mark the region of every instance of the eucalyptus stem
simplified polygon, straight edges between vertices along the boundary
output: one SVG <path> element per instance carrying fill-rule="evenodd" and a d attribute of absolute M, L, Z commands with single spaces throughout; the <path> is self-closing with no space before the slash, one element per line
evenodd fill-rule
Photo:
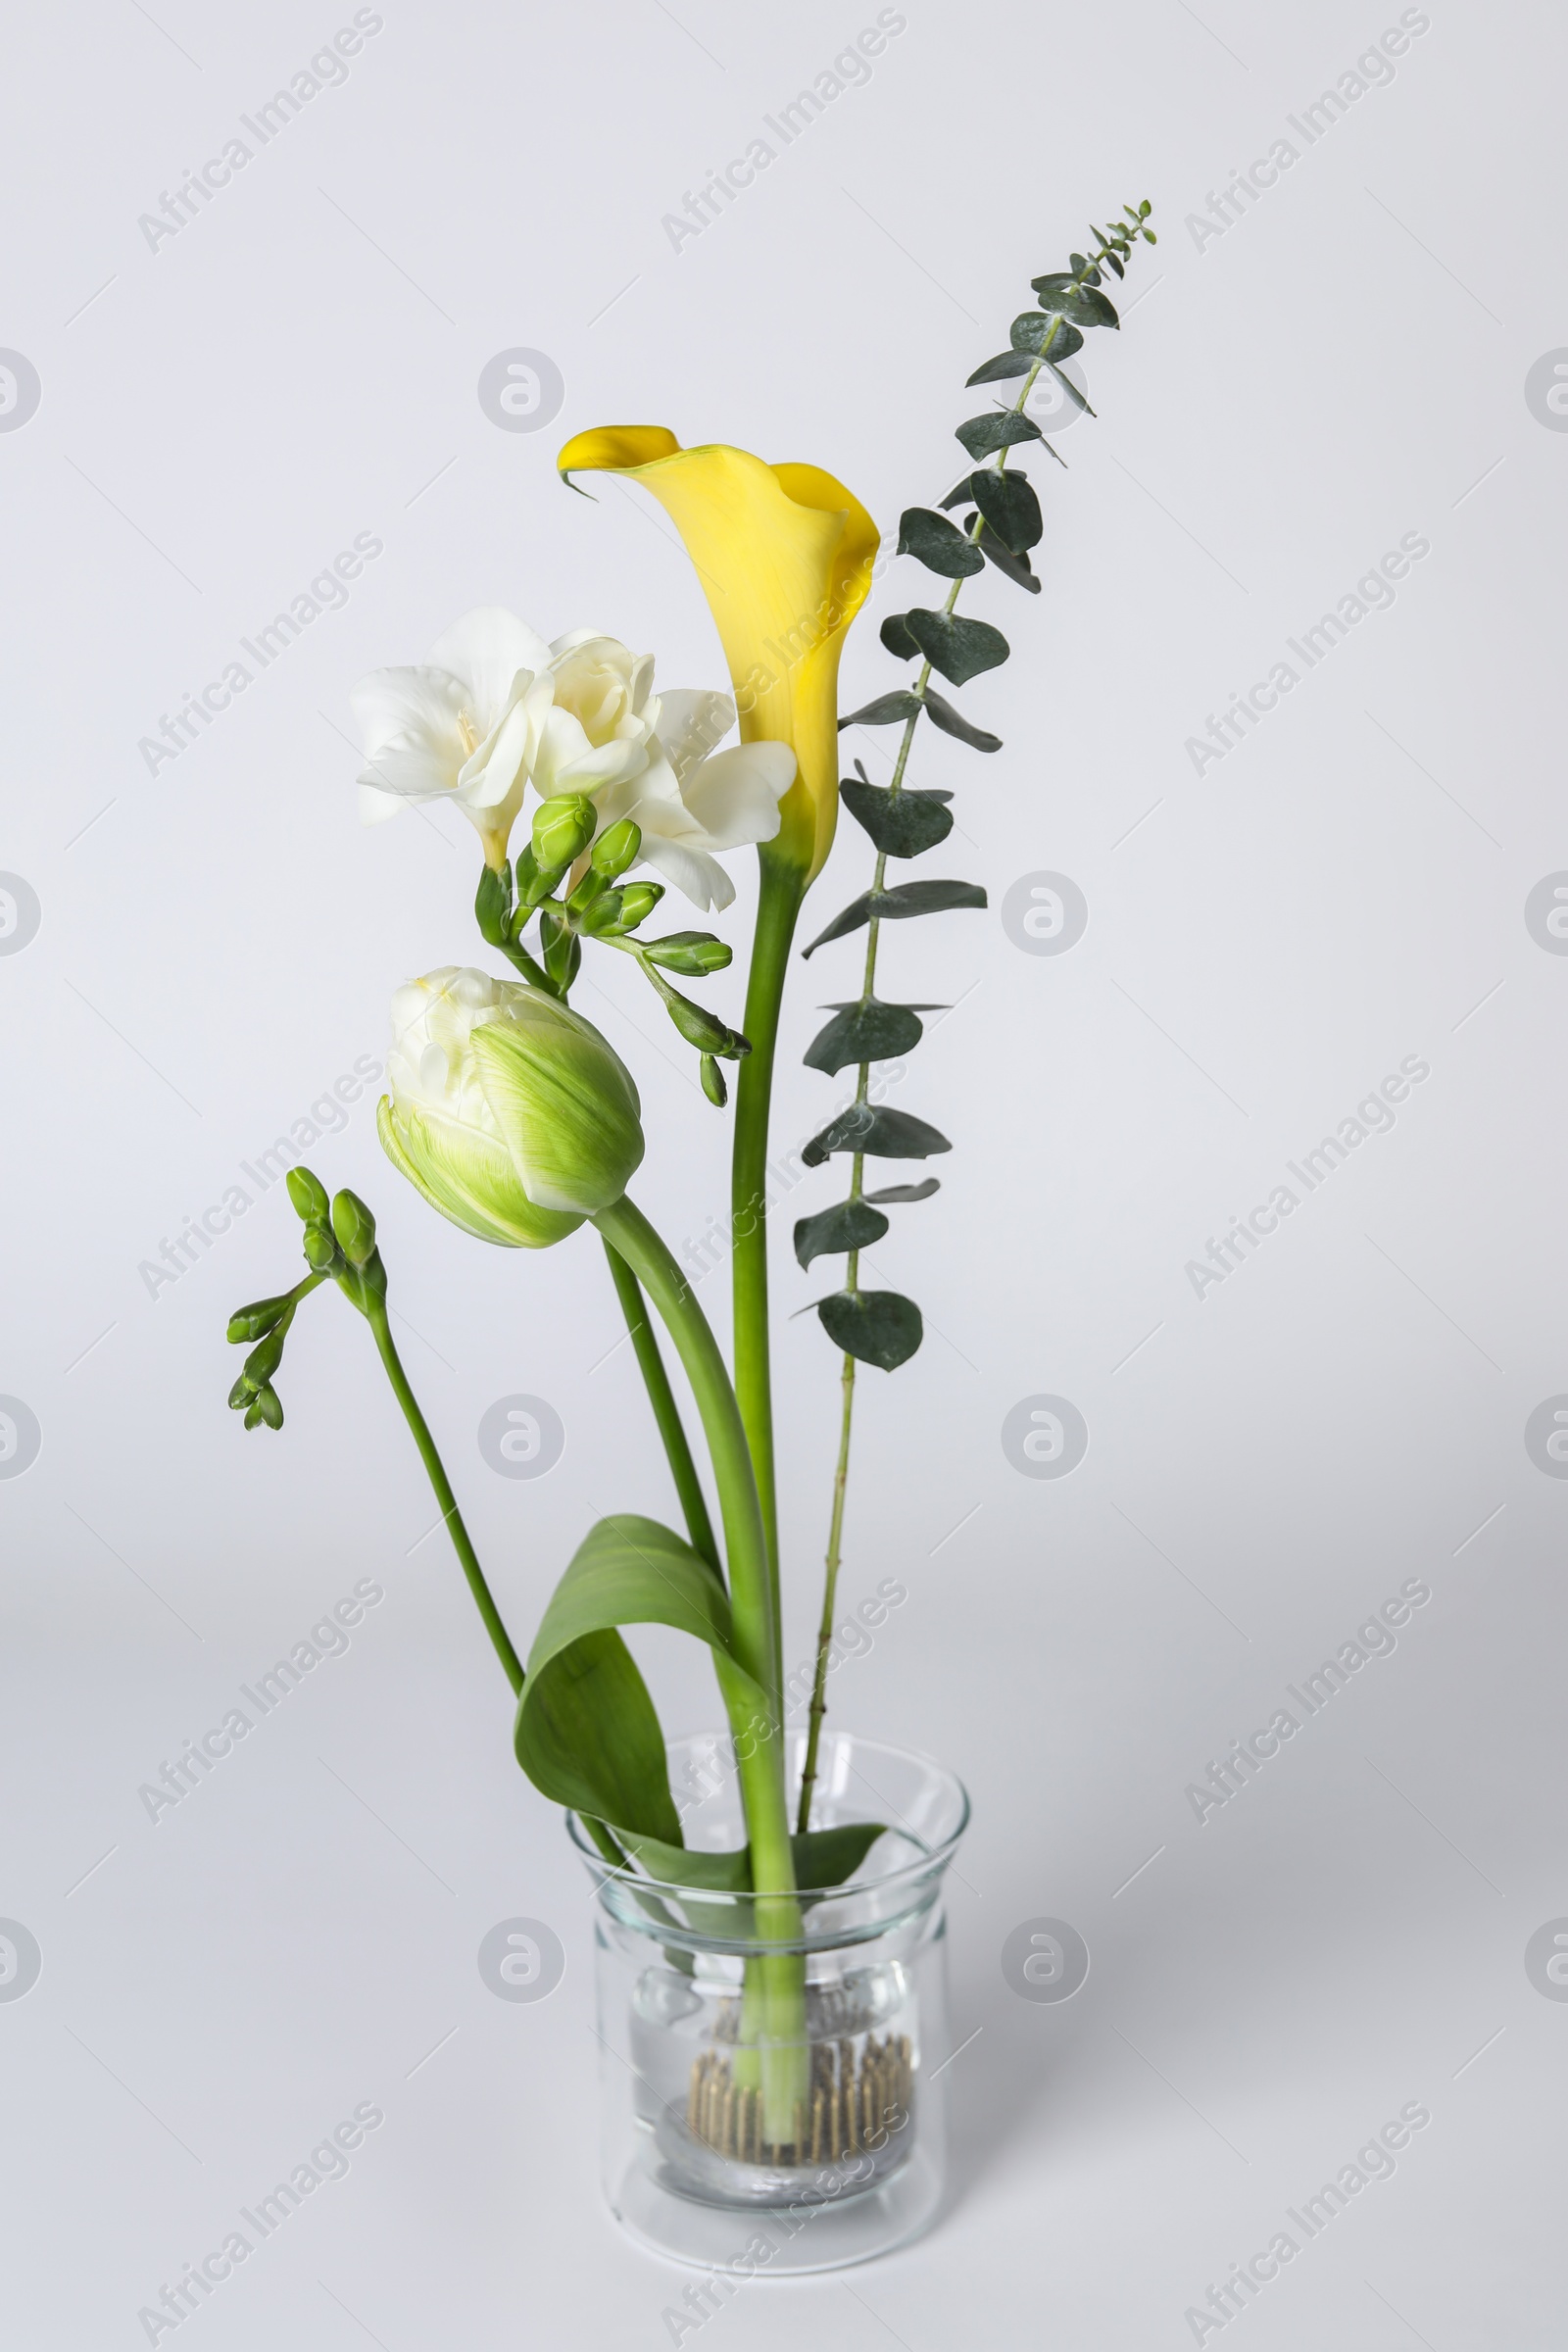
<path fill-rule="evenodd" d="M 393 1342 L 384 1299 L 370 1297 L 364 1307 L 391 1386 L 417 1446 L 450 1537 L 473 1597 L 514 1695 L 520 1693 L 524 1680 L 524 1668 L 510 1638 L 462 1517 L 439 1453 Z"/>
<path fill-rule="evenodd" d="M 825 1687 L 842 1549 L 855 1397 L 855 1357 L 846 1351 L 842 1359 L 842 1415 L 824 1567 L 823 1603 L 818 1631 L 805 1760 L 797 1816 L 797 1834 L 805 1834 L 809 1826 L 821 1728 L 825 1710 Z M 868 1004 L 873 996 L 880 929 L 875 906 L 886 885 L 887 851 L 878 850 L 869 899 L 871 903 L 861 1003 Z M 1021 414 L 1047 361 L 1061 321 L 1058 314 L 1046 332 L 1034 364 L 1025 374 L 1010 414 Z M 889 787 L 890 802 L 898 800 L 922 709 L 916 708 L 906 719 Z M 864 1153 L 853 1154 L 849 1200 L 858 1202 L 862 1198 Z M 911 690 L 916 704 L 923 707 L 934 664 L 926 659 Z M 847 1253 L 845 1289 L 852 1296 L 858 1294 L 858 1249 Z M 855 1103 L 862 1107 L 868 1102 L 870 1063 L 859 1063 Z M 956 607 L 964 574 L 955 578 L 942 611 L 951 616 Z M 1080 276 L 1097 268 L 1111 247 L 1103 240 Z M 977 510 L 968 533 L 971 544 L 978 544 L 985 522 Z M 1007 446 L 997 451 L 993 470 L 1005 471 Z"/>

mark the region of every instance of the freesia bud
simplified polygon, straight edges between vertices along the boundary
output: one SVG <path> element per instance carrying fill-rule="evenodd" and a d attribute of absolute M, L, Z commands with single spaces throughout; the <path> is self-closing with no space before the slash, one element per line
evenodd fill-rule
<path fill-rule="evenodd" d="M 719 1065 L 712 1055 L 704 1054 L 700 1063 L 700 1077 L 703 1090 L 709 1101 L 721 1109 L 727 1102 L 727 1085 Z"/>
<path fill-rule="evenodd" d="M 278 1431 L 283 1425 L 283 1409 L 275 1391 L 266 1386 L 255 1396 L 247 1411 L 244 1425 L 247 1430 L 263 1425 Z"/>
<path fill-rule="evenodd" d="M 338 1249 L 332 1233 L 323 1225 L 314 1224 L 307 1228 L 303 1244 L 304 1255 L 313 1272 L 322 1275 L 330 1272 L 338 1260 Z"/>
<path fill-rule="evenodd" d="M 641 847 L 641 828 L 632 820 L 627 818 L 610 826 L 593 845 L 591 862 L 594 870 L 612 882 L 635 862 Z"/>
<path fill-rule="evenodd" d="M 328 1214 L 328 1196 L 318 1178 L 307 1168 L 300 1166 L 289 1171 L 286 1179 L 289 1195 L 298 1214 L 307 1223 L 320 1223 Z"/>
<path fill-rule="evenodd" d="M 593 803 L 583 794 L 565 794 L 547 799 L 535 812 L 532 827 L 532 849 L 540 869 L 557 872 L 570 865 L 592 842 L 597 819 Z"/>
<path fill-rule="evenodd" d="M 252 1343 L 263 1338 L 274 1328 L 288 1310 L 292 1301 L 292 1294 L 285 1294 L 255 1302 L 234 1312 L 227 1323 L 226 1338 L 230 1344 Z"/>
<path fill-rule="evenodd" d="M 245 1359 L 243 1375 L 254 1392 L 266 1386 L 280 1364 L 284 1350 L 284 1334 L 274 1331 L 262 1341 Z"/>
<path fill-rule="evenodd" d="M 620 894 L 621 907 L 616 929 L 623 933 L 633 930 L 652 913 L 664 894 L 664 886 L 656 883 L 640 882 L 625 886 Z"/>
<path fill-rule="evenodd" d="M 633 1080 L 609 1044 L 584 1017 L 541 990 L 500 981 L 476 970 L 446 966 L 399 990 L 393 1004 L 394 1042 L 387 1068 L 392 1094 L 378 1105 L 378 1127 L 386 1153 L 431 1204 L 467 1233 L 505 1247 L 546 1247 L 565 1237 L 588 1216 L 619 1200 L 644 1152 L 639 1101 Z"/>
<path fill-rule="evenodd" d="M 685 976 L 698 977 L 726 968 L 732 960 L 732 949 L 714 936 L 686 931 L 643 944 L 640 951 L 651 962 Z"/>
<path fill-rule="evenodd" d="M 375 1220 L 366 1204 L 352 1191 L 342 1190 L 334 1198 L 331 1204 L 332 1230 L 345 1255 L 356 1268 L 361 1268 L 368 1262 L 375 1248 Z"/>

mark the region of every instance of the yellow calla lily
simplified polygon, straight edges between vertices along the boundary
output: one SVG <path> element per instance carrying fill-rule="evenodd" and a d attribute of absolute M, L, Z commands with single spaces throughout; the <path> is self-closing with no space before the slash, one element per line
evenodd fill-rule
<path fill-rule="evenodd" d="M 591 429 L 568 441 L 557 460 L 562 474 L 604 469 L 640 482 L 661 502 L 677 527 L 707 595 L 729 665 L 743 741 L 782 741 L 795 751 L 799 773 L 781 804 L 781 831 L 761 854 L 797 870 L 802 889 L 821 870 L 833 839 L 838 802 L 837 675 L 844 635 L 867 595 L 878 542 L 877 528 L 859 502 L 826 470 L 799 463 L 771 466 L 738 448 L 718 444 L 685 450 L 665 427 L 628 426 Z"/>

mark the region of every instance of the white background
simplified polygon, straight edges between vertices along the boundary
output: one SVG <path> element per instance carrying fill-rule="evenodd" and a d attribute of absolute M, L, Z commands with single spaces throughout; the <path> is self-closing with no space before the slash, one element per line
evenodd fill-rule
<path fill-rule="evenodd" d="M 227 1310 L 294 1278 L 298 1226 L 277 1188 L 152 1298 L 144 1262 L 358 1057 L 383 1054 L 390 989 L 409 973 L 481 955 L 469 913 L 476 858 L 455 812 L 361 832 L 348 695 L 372 666 L 415 660 L 458 613 L 507 603 L 547 636 L 586 623 L 659 660 L 664 685 L 718 685 L 722 663 L 694 577 L 661 516 L 606 485 L 596 506 L 558 485 L 553 458 L 568 431 L 652 420 L 837 470 L 893 535 L 959 467 L 964 375 L 1004 340 L 1033 276 L 1147 193 L 1162 241 L 1135 266 L 1121 336 L 1094 337 L 1085 363 L 1099 417 L 1031 467 L 1047 506 L 1042 595 L 989 577 L 964 604 L 1008 629 L 1015 658 L 962 693 L 1005 740 L 991 760 L 931 737 L 912 778 L 957 793 L 958 833 L 926 868 L 987 885 L 993 907 L 905 928 L 884 947 L 885 993 L 957 1000 L 891 1098 L 956 1146 L 932 1204 L 906 1211 L 872 1254 L 924 1304 L 928 1337 L 908 1368 L 863 1379 L 845 1570 L 847 1599 L 897 1573 L 910 1591 L 832 1693 L 840 1721 L 942 1753 L 976 1801 L 952 1889 L 956 2113 L 952 2207 L 923 2245 L 842 2279 L 748 2288 L 707 2343 L 1138 2348 L 1193 2340 L 1188 2309 L 1408 2101 L 1433 2117 L 1377 2181 L 1235 2322 L 1256 2352 L 1514 2352 L 1559 2344 L 1565 2006 L 1541 1997 L 1523 1967 L 1542 1923 L 1562 1915 L 1563 1512 L 1522 1443 L 1527 1415 L 1568 1384 L 1559 1104 L 1567 963 L 1528 934 L 1524 901 L 1566 864 L 1558 685 L 1565 442 L 1527 407 L 1524 382 L 1566 342 L 1558 206 L 1564 25 L 1544 5 L 1433 8 L 1389 81 L 1308 148 L 1285 118 L 1312 103 L 1398 12 L 1143 0 L 1110 11 L 912 4 L 864 85 L 846 90 L 725 215 L 675 251 L 662 222 L 876 15 L 806 0 L 784 13 L 658 0 L 546 9 L 387 3 L 344 83 L 322 92 L 179 234 L 151 249 L 137 222 L 351 18 L 118 0 L 13 17 L 3 105 L 10 194 L 1 343 L 26 354 L 42 383 L 38 414 L 0 443 L 6 515 L 3 866 L 35 891 L 38 936 L 0 964 L 7 1151 L 0 1388 L 43 1430 L 26 1475 L 3 1483 L 5 1836 L 0 1908 L 38 1937 L 44 1974 L 1 2009 L 3 2335 L 20 2352 L 146 2341 L 137 2312 L 362 2100 L 385 2110 L 346 2179 L 324 2189 L 190 2321 L 188 2342 L 349 2350 L 669 2342 L 684 2283 L 620 2238 L 595 2180 L 590 1911 L 558 1820 L 511 1763 L 507 1697 L 361 1325 L 326 1294 L 300 1320 L 281 1376 L 285 1433 L 245 1437 L 225 1408 Z M 674 1513 L 595 1245 L 502 1256 L 431 1217 L 385 1166 L 368 1099 L 313 1152 L 379 1220 L 413 1372 L 521 1645 L 573 1545 L 599 1511 Z M 835 1196 L 819 1173 L 778 1220 L 774 1263 L 791 1648 L 804 1653 L 826 1520 L 837 1370 L 787 1247 L 792 1217 Z M 642 1085 L 651 1139 L 638 1198 L 674 1245 L 722 1212 L 728 1125 L 700 1101 L 692 1058 L 635 988 L 582 991 Z M 366 1575 L 385 1587 L 346 1655 L 329 1663 L 155 1827 L 137 1788 Z M 1200 1826 L 1183 1790 L 1408 1578 L 1433 1600 L 1241 1796 Z M 1199 1299 L 1184 1266 L 1408 1054 L 1431 1077 L 1239 1271 Z M 325 613 L 178 760 L 150 774 L 137 745 L 362 531 L 385 544 L 340 610 Z M 1406 532 L 1432 543 L 1377 612 L 1200 778 L 1183 746 Z M 854 942 L 798 968 L 781 1055 L 777 1133 L 792 1143 L 822 1122 L 830 1084 L 802 1068 L 822 999 L 853 993 Z M 1088 1985 L 1065 2007 L 1019 2001 L 1002 1980 L 1008 1932 L 1042 1913 L 1088 1938 Z M 515 1914 L 555 1926 L 566 1975 L 547 2001 L 500 2002 L 475 1966 L 484 1932 Z M 1022 1397 L 1065 1396 L 1086 1417 L 1085 1462 L 1062 1481 L 1025 1479 L 1003 1456 L 1003 1416 Z M 496 1398 L 548 1397 L 566 1429 L 564 1458 L 537 1484 L 495 1476 L 474 1442 Z M 480 411 L 479 370 L 500 350 L 548 353 L 565 383 L 560 417 L 535 434 L 503 432 Z M 1041 868 L 1086 894 L 1089 929 L 1060 957 L 1017 952 L 999 918 L 1007 888 Z M 886 570 L 845 663 L 846 707 L 897 682 L 879 614 L 923 598 L 927 576 Z M 1284 135 L 1300 160 L 1225 233 L 1199 244 L 1186 217 Z M 706 1669 L 673 1642 L 644 1644 L 672 1730 L 712 1720 Z M 808 921 L 864 887 L 865 841 L 847 823 Z"/>

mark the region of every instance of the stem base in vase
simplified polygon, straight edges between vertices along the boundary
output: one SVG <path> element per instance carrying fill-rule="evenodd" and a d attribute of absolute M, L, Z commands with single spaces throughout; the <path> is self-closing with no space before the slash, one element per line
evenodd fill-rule
<path fill-rule="evenodd" d="M 928 1760 L 834 1732 L 818 1752 L 813 1828 L 885 1820 L 890 1825 L 846 1883 L 802 1893 L 800 1936 L 785 1945 L 759 1936 L 754 1897 L 607 1872 L 575 1820 L 570 1829 L 598 1882 L 597 1963 L 603 2068 L 603 2167 L 606 2197 L 622 2227 L 654 2252 L 708 2270 L 732 2267 L 736 2278 L 829 2270 L 869 2259 L 920 2233 L 939 2209 L 945 2185 L 946 1997 L 942 1877 L 968 1816 L 960 1784 Z M 733 1752 L 726 1736 L 707 1735 L 670 1744 L 670 1778 L 692 1851 L 733 1850 L 746 1837 Z M 801 1996 L 781 2014 L 762 1982 L 798 1970 Z M 796 1788 L 805 1762 L 805 1735 L 790 1734 L 787 1767 Z"/>

